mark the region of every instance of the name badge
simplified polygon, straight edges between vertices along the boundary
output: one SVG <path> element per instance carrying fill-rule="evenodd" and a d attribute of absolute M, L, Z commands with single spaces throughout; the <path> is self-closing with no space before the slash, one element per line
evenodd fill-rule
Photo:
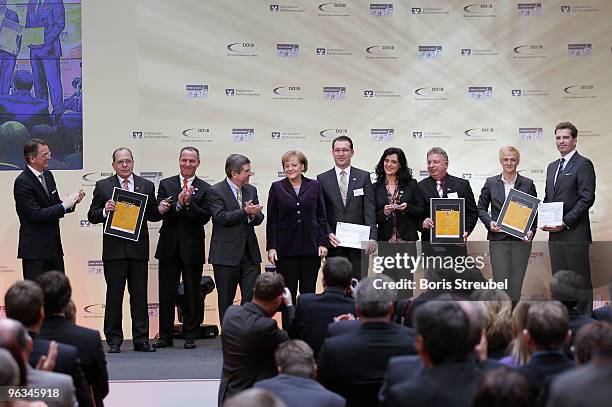
<path fill-rule="evenodd" d="M 358 188 L 360 189 L 355 189 L 353 192 L 353 194 L 355 197 L 364 195 L 364 193 L 363 188 Z"/>
<path fill-rule="evenodd" d="M 456 192 L 452 192 L 447 194 L 447 197 L 453 199 L 458 199 L 459 197 L 458 198 L 458 193 Z"/>

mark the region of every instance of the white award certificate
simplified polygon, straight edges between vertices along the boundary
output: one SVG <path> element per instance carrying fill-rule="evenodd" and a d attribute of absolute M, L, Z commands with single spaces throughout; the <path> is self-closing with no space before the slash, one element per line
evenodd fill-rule
<path fill-rule="evenodd" d="M 335 234 L 340 243 L 339 245 L 343 247 L 347 247 L 359 249 L 364 249 L 366 244 L 370 239 L 370 226 L 361 225 L 341 222 L 337 222 Z"/>
<path fill-rule="evenodd" d="M 563 202 L 552 202 L 548 203 L 540 203 L 538 211 L 538 227 L 549 226 L 553 227 L 556 226 L 561 226 L 563 223 Z"/>

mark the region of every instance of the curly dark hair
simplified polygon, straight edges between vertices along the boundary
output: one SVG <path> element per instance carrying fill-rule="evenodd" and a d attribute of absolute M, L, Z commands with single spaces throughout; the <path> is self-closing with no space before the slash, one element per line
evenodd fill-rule
<path fill-rule="evenodd" d="M 378 163 L 375 168 L 377 184 L 384 184 L 386 180 L 386 175 L 384 169 L 384 161 L 386 157 L 393 154 L 397 154 L 400 167 L 397 174 L 398 180 L 398 185 L 407 185 L 412 179 L 412 169 L 408 167 L 407 160 L 405 155 L 402 149 L 393 147 L 385 149 Z"/>

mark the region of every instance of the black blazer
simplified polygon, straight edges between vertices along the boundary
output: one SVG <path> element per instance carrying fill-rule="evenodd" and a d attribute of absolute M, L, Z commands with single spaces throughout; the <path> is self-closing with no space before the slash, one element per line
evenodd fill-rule
<path fill-rule="evenodd" d="M 102 261 L 110 260 L 129 259 L 149 261 L 149 238 L 147 222 L 143 220 L 138 241 L 133 241 L 117 237 L 111 235 L 103 234 L 103 242 Z M 88 214 L 88 219 L 91 224 L 103 223 L 107 220 L 103 215 L 103 210 L 107 201 L 112 198 L 114 187 L 121 188 L 118 177 L 114 175 L 107 178 L 97 181 L 94 189 L 92 201 Z M 145 210 L 145 214 L 144 219 L 148 221 L 157 221 L 161 220 L 161 215 L 158 210 L 155 195 L 155 188 L 152 182 L 143 178 L 133 174 L 134 182 L 134 192 L 148 195 L 147 206 Z"/>
<path fill-rule="evenodd" d="M 274 359 L 274 352 L 279 344 L 289 339 L 287 332 L 279 329 L 275 320 L 269 317 L 263 309 L 251 301 L 242 306 L 236 305 L 230 306 L 225 313 L 222 324 L 223 335 L 221 336 L 223 356 L 223 365 L 219 390 L 219 405 L 223 405 L 223 400 L 241 391 L 252 387 L 255 382 L 275 376 L 277 372 Z"/>
<path fill-rule="evenodd" d="M 414 337 L 407 328 L 393 323 L 377 322 L 364 323 L 355 330 L 339 336 L 326 339 L 321 349 L 318 359 L 318 372 L 317 379 L 328 389 L 343 396 L 347 401 L 347 406 L 376 406 L 378 391 L 383 381 L 388 361 L 393 356 L 415 354 Z"/>
<path fill-rule="evenodd" d="M 500 212 L 505 201 L 505 189 L 501 174 L 487 178 L 482 188 L 478 203 L 478 214 L 481 221 L 488 231 L 487 240 L 520 240 L 503 232 L 496 233 L 490 231 L 490 224 L 493 219 L 497 220 Z M 517 174 L 514 186 L 515 189 L 533 196 L 537 197 L 536 188 L 532 180 L 519 174 Z M 532 224 L 531 231 L 535 234 L 537 227 L 537 217 Z M 491 207 L 491 212 L 489 215 L 489 204 Z"/>
<path fill-rule="evenodd" d="M 345 294 L 344 290 L 333 287 L 327 287 L 323 293 L 319 294 L 309 293 L 300 295 L 297 300 L 295 314 L 289 333 L 292 338 L 304 340 L 313 349 L 315 357 L 317 357 L 321 346 L 326 336 L 328 325 L 333 322 L 333 318 L 342 314 L 350 313 L 355 315 L 355 303 L 353 298 Z"/>
<path fill-rule="evenodd" d="M 447 174 L 445 184 L 445 188 L 443 192 L 443 197 L 447 198 L 449 193 L 457 193 L 457 197 L 465 199 L 465 231 L 469 234 L 473 231 L 478 219 L 478 210 L 473 193 L 468 180 L 460 178 Z M 436 186 L 436 181 L 431 177 L 427 177 L 418 183 L 419 189 L 424 200 L 425 214 L 425 218 L 430 217 L 430 198 L 439 198 Z M 424 241 L 430 241 L 430 230 L 426 229 L 422 231 L 421 239 Z"/>
<path fill-rule="evenodd" d="M 184 205 L 177 212 L 176 205 L 182 187 L 179 175 L 161 180 L 157 196 L 157 205 L 165 198 L 172 197 L 172 203 L 170 209 L 162 216 L 163 222 L 159 232 L 160 234 L 156 251 L 155 258 L 164 261 L 171 261 L 177 250 L 183 264 L 205 264 L 205 234 L 204 225 L 209 221 L 210 217 L 205 201 L 205 195 L 210 186 L 207 182 L 195 177 L 192 183 L 194 191 L 189 205 Z"/>
<path fill-rule="evenodd" d="M 71 376 L 75 387 L 76 397 L 80 407 L 89 406 L 93 406 L 93 400 L 90 394 L 89 387 L 79 361 L 77 348 L 74 346 L 57 342 L 58 349 L 54 372 L 67 374 Z M 36 368 L 37 364 L 41 357 L 47 355 L 51 341 L 40 337 L 38 333 L 29 330 L 30 337 L 32 338 L 33 346 L 32 353 L 30 354 L 29 363 L 32 368 Z"/>
<path fill-rule="evenodd" d="M 94 330 L 76 325 L 66 320 L 63 316 L 55 315 L 51 315 L 45 317 L 40 333 L 40 337 L 50 340 L 54 340 L 75 346 L 86 379 L 92 390 L 96 406 L 103 406 L 103 400 L 109 392 L 108 381 L 108 375 L 105 356 L 103 350 L 99 332 Z"/>
<path fill-rule="evenodd" d="M 595 199 L 596 176 L 592 162 L 576 152 L 566 164 L 555 187 L 554 183 L 560 160 L 553 161 L 548 165 L 547 172 L 544 202 L 563 202 L 563 221 L 566 227 L 561 231 L 548 234 L 550 241 L 592 241 L 589 214 L 589 210 L 594 203 Z"/>
<path fill-rule="evenodd" d="M 370 226 L 370 239 L 374 240 L 377 238 L 376 223 L 376 213 L 372 186 L 369 172 L 351 166 L 348 185 L 346 205 L 343 204 L 337 179 L 335 169 L 334 168 L 318 175 L 317 178 L 322 188 L 324 194 L 328 228 L 331 233 L 335 233 L 337 222 L 343 222 Z M 362 192 L 361 196 L 358 192 Z"/>
<path fill-rule="evenodd" d="M 269 390 L 285 402 L 286 406 L 297 407 L 344 407 L 346 403 L 345 399 L 339 395 L 329 391 L 313 379 L 285 374 L 280 374 L 275 377 L 258 382 L 254 387 Z"/>
<path fill-rule="evenodd" d="M 426 215 L 422 197 L 415 179 L 411 179 L 407 185 L 398 185 L 399 189 L 398 196 L 399 200 L 398 204 L 407 203 L 407 209 L 402 212 L 396 211 L 397 223 L 397 231 L 400 238 L 406 241 L 417 241 L 419 238 L 417 231 Z M 378 241 L 388 241 L 391 237 L 393 230 L 393 224 L 391 216 L 384 215 L 384 206 L 388 204 L 388 197 L 385 183 L 377 183 L 373 185 L 374 191 L 378 237 Z"/>
<path fill-rule="evenodd" d="M 286 178 L 272 183 L 268 194 L 267 211 L 268 216 L 266 230 L 267 243 L 266 250 L 276 249 L 278 256 L 318 256 L 318 246 L 329 247 L 328 230 L 323 193 L 318 181 L 309 179 L 302 176 L 302 183 L 297 196 L 289 180 Z"/>
<path fill-rule="evenodd" d="M 528 382 L 530 387 L 532 397 L 534 401 L 539 397 L 544 397 L 538 401 L 544 403 L 548 393 L 548 387 L 552 379 L 558 374 L 564 371 L 575 367 L 575 363 L 566 357 L 561 351 L 557 352 L 550 352 L 534 354 L 528 363 L 518 368 L 519 372 L 524 375 Z M 539 392 L 543 392 L 541 396 Z"/>
<path fill-rule="evenodd" d="M 43 172 L 49 194 L 45 192 L 43 185 L 30 169 L 26 167 L 14 181 L 14 196 L 17 214 L 20 222 L 18 250 L 18 258 L 27 259 L 49 259 L 63 255 L 60 234 L 59 219 L 64 217 L 65 213 L 74 211 L 74 207 L 65 212 L 52 172 L 47 170 Z"/>
<path fill-rule="evenodd" d="M 206 202 L 213 221 L 213 226 L 209 254 L 209 263 L 230 266 L 239 266 L 243 252 L 248 251 L 254 264 L 261 264 L 261 256 L 254 228 L 263 222 L 264 215 L 261 211 L 250 220 L 245 210 L 240 208 L 226 178 L 213 186 L 206 192 Z M 256 187 L 248 184 L 242 187 L 242 198 L 244 203 L 251 200 L 253 204 L 259 204 Z"/>

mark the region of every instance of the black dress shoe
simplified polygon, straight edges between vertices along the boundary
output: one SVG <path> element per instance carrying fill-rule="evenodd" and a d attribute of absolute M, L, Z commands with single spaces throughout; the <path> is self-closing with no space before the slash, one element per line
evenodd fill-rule
<path fill-rule="evenodd" d="M 155 352 L 156 350 L 155 346 L 151 345 L 149 342 L 145 342 L 141 344 L 134 344 L 134 351 L 141 352 Z"/>
<path fill-rule="evenodd" d="M 173 341 L 170 339 L 165 339 L 159 338 L 161 339 L 157 339 L 154 344 L 155 348 L 159 348 L 172 347 L 173 345 Z"/>
<path fill-rule="evenodd" d="M 197 347 L 195 340 L 191 339 L 186 339 L 184 343 L 184 348 L 187 349 L 193 349 Z"/>
<path fill-rule="evenodd" d="M 109 345 L 107 352 L 108 353 L 119 353 L 121 352 L 120 347 L 119 345 Z"/>

